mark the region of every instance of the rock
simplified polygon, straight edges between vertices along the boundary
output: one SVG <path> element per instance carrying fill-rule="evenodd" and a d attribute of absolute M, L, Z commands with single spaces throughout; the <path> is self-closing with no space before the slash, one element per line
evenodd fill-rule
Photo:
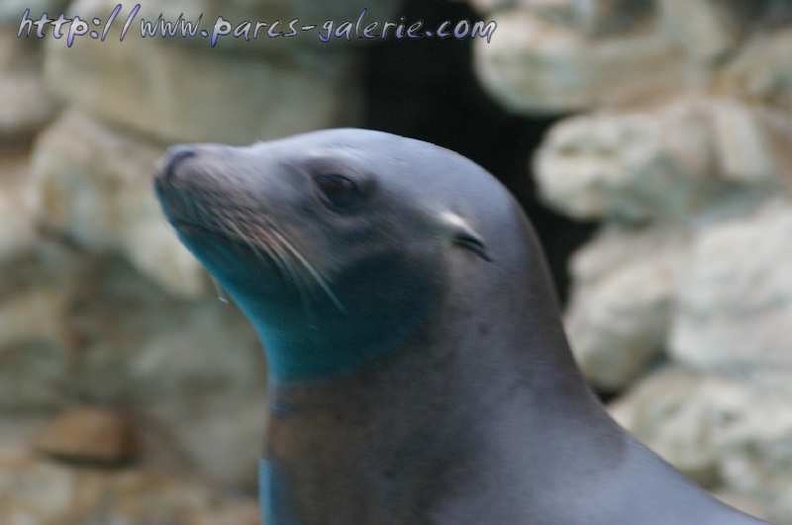
<path fill-rule="evenodd" d="M 599 234 L 597 238 L 575 254 L 571 267 L 575 286 L 565 318 L 567 333 L 576 358 L 585 375 L 595 385 L 608 391 L 617 391 L 631 384 L 664 349 L 677 292 L 677 285 L 689 248 L 689 242 L 683 235 L 673 231 L 653 230 L 626 231 L 616 228 L 609 228 Z"/>
<path fill-rule="evenodd" d="M 45 72 L 51 88 L 66 100 L 92 115 L 165 142 L 216 142 L 244 144 L 322 128 L 357 123 L 360 109 L 357 77 L 353 57 L 343 53 L 294 51 L 267 55 L 249 54 L 235 55 L 233 60 L 215 50 L 174 45 L 166 40 L 129 37 L 120 43 L 116 37 L 103 41 L 83 40 L 68 49 L 63 40 L 48 39 Z M 82 0 L 71 7 L 74 12 L 92 13 L 95 2 Z"/>
<path fill-rule="evenodd" d="M 76 490 L 77 475 L 73 472 L 51 464 L 18 460 L 12 463 L 0 465 L 0 522 L 16 524 L 40 523 L 44 524 L 53 523 L 57 518 L 68 515 Z"/>
<path fill-rule="evenodd" d="M 716 78 L 716 85 L 720 91 L 784 110 L 787 117 L 792 113 L 792 57 L 788 51 L 792 46 L 792 29 L 783 29 L 778 31 L 757 33 L 741 50 L 738 55 L 721 69 Z"/>
<path fill-rule="evenodd" d="M 66 356 L 57 343 L 57 335 L 60 303 L 57 290 L 42 290 L 24 293 L 4 298 L 0 303 L 0 355 L 3 365 L 0 369 L 0 413 L 33 413 L 57 409 L 62 404 L 68 372 Z"/>
<path fill-rule="evenodd" d="M 57 106 L 47 90 L 41 78 L 33 75 L 16 75 L 5 77 L 0 80 L 0 97 L 5 102 L 0 108 L 0 137 L 5 137 L 9 140 L 19 141 L 32 136 L 52 120 L 56 114 Z"/>
<path fill-rule="evenodd" d="M 732 100 L 684 99 L 655 110 L 616 114 L 606 113 L 568 119 L 552 129 L 534 160 L 536 177 L 543 197 L 550 204 L 577 218 L 606 218 L 620 222 L 641 223 L 652 220 L 677 222 L 698 214 L 710 207 L 721 208 L 737 215 L 750 211 L 767 195 L 777 191 L 788 162 L 780 147 L 772 147 L 772 137 L 788 146 L 792 141 L 792 135 L 782 137 L 764 113 L 751 110 Z"/>
<path fill-rule="evenodd" d="M 157 162 L 165 147 L 138 138 L 124 135 L 75 111 L 69 111 L 41 136 L 33 154 L 33 170 L 41 200 L 41 219 L 50 229 L 69 236 L 86 249 L 96 252 L 116 252 L 124 255 L 142 272 L 154 279 L 170 292 L 180 296 L 199 297 L 208 291 L 205 274 L 199 263 L 180 243 L 163 217 L 152 188 L 152 178 Z"/>
<path fill-rule="evenodd" d="M 549 22 L 559 24 L 579 31 L 588 36 L 602 35 L 625 29 L 642 21 L 650 12 L 648 3 L 642 0 L 586 0 L 582 1 L 570 0 L 471 0 L 472 5 L 481 13 L 496 13 L 518 7 Z"/>
<path fill-rule="evenodd" d="M 0 26 L 0 97 L 4 102 L 0 108 L 0 138 L 6 144 L 27 142 L 41 129 L 55 117 L 58 106 L 46 88 L 40 71 L 41 57 L 37 48 L 17 39 L 16 28 Z"/>
<path fill-rule="evenodd" d="M 671 40 L 682 45 L 692 57 L 700 61 L 714 61 L 722 58 L 736 45 L 741 34 L 741 25 L 737 15 L 742 14 L 735 11 L 733 3 L 717 0 L 703 0 L 696 2 L 680 0 L 662 0 L 660 4 L 661 16 L 661 24 Z"/>
<path fill-rule="evenodd" d="M 36 443 L 36 447 L 40 452 L 66 462 L 81 462 L 115 465 L 132 461 L 136 458 L 138 451 L 136 433 L 128 417 L 112 410 L 90 407 L 84 407 L 69 410 L 57 417 L 44 431 Z"/>
<path fill-rule="evenodd" d="M 0 263 L 7 261 L 31 250 L 37 238 L 35 219 L 38 209 L 38 202 L 29 167 L 27 152 L 1 152 L 0 157 Z"/>
<path fill-rule="evenodd" d="M 0 418 L 36 415 L 44 417 L 61 408 L 68 394 L 69 370 L 69 359 L 61 344 L 65 306 L 64 289 L 75 265 L 74 255 L 52 243 L 41 240 L 28 252 L 0 262 L 0 377 Z"/>
<path fill-rule="evenodd" d="M 717 487 L 721 482 L 719 471 L 719 458 L 715 440 L 745 406 L 745 394 L 743 390 L 727 384 L 708 383 L 707 379 L 695 373 L 678 368 L 667 368 L 651 375 L 639 383 L 611 407 L 612 414 L 618 422 L 656 452 L 684 473 L 707 487 Z"/>
<path fill-rule="evenodd" d="M 64 321 L 64 343 L 71 360 L 70 398 L 101 406 L 122 406 L 129 410 L 141 430 L 145 463 L 206 476 L 228 487 L 249 488 L 254 486 L 263 430 L 266 382 L 266 371 L 261 349 L 255 333 L 240 313 L 214 299 L 187 301 L 170 296 L 119 258 L 101 256 L 87 264 L 66 290 L 67 306 Z"/>
<path fill-rule="evenodd" d="M 699 369 L 742 371 L 757 369 L 782 369 L 792 373 L 792 347 L 787 328 L 792 325 L 792 277 L 788 271 L 786 261 L 792 261 L 787 241 L 792 235 L 792 204 L 783 201 L 766 207 L 754 216 L 711 227 L 701 232 L 693 250 L 691 265 L 682 287 L 671 340 L 671 349 L 675 358 Z"/>
<path fill-rule="evenodd" d="M 143 469 L 75 469 L 21 456 L 15 460 L 0 464 L 0 523 L 12 525 L 110 524 L 141 525 L 164 524 L 193 525 L 260 525 L 255 499 L 247 496 L 230 497 L 196 481 Z"/>
<path fill-rule="evenodd" d="M 789 410 L 792 394 L 787 375 L 783 372 L 774 371 L 746 376 L 728 376 L 701 375 L 675 366 L 656 373 L 640 383 L 612 407 L 612 413 L 621 424 L 679 469 L 709 487 L 718 487 L 718 491 L 754 500 L 761 505 L 762 513 L 778 523 L 787 523 L 791 520 L 789 490 L 792 485 L 792 415 Z"/>
<path fill-rule="evenodd" d="M 763 507 L 761 503 L 754 498 L 727 490 L 721 490 L 713 493 L 719 500 L 728 505 L 752 516 L 767 520 L 770 518 Z"/>
<path fill-rule="evenodd" d="M 33 456 L 31 445 L 46 426 L 48 422 L 48 415 L 42 414 L 12 415 L 4 414 L 0 421 L 0 495 L 5 489 L 8 481 L 1 472 L 22 461 L 30 460 Z"/>
<path fill-rule="evenodd" d="M 526 113 L 558 113 L 585 109 L 615 102 L 649 97 L 656 98 L 660 93 L 678 90 L 680 85 L 689 84 L 685 54 L 673 46 L 668 39 L 657 31 L 640 29 L 602 38 L 590 38 L 580 31 L 544 20 L 527 10 L 515 9 L 499 12 L 497 33 L 490 43 L 483 41 L 476 42 L 476 66 L 479 77 L 491 93 L 511 110 Z"/>
<path fill-rule="evenodd" d="M 21 20 L 23 12 L 27 9 L 30 9 L 32 14 L 40 16 L 44 12 L 54 13 L 58 12 L 62 12 L 69 0 L 4 0 L 0 6 L 0 25 L 16 25 Z"/>
<path fill-rule="evenodd" d="M 0 302 L 0 348 L 8 348 L 32 342 L 50 342 L 58 340 L 63 310 L 63 299 L 57 291 L 51 289 L 43 288 L 19 293 Z M 9 356 L 14 352 L 10 350 L 6 350 Z"/>

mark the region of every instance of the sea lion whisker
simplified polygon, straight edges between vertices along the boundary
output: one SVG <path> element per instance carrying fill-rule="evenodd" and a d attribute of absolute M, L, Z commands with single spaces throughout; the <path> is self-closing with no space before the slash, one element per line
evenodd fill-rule
<path fill-rule="evenodd" d="M 283 280 L 294 287 L 297 292 L 303 311 L 309 323 L 313 323 L 314 313 L 310 305 L 311 299 L 311 288 L 293 263 L 288 250 L 283 247 L 279 237 L 274 236 L 267 226 L 235 220 L 227 216 L 225 218 L 229 226 L 254 253 L 258 258 L 263 259 L 264 257 L 259 250 L 263 250 L 268 258 L 276 265 Z M 254 243 L 250 240 L 255 238 L 260 242 Z M 240 221 L 244 226 L 245 232 L 239 225 Z"/>
<path fill-rule="evenodd" d="M 291 256 L 288 250 L 286 250 L 279 238 L 273 234 L 264 226 L 259 226 L 255 228 L 257 234 L 267 244 L 276 258 L 281 261 L 289 275 L 291 284 L 296 288 L 304 314 L 308 320 L 309 324 L 312 324 L 315 317 L 314 311 L 311 307 L 312 289 L 306 281 L 304 276 L 290 260 Z"/>
<path fill-rule="evenodd" d="M 257 258 L 263 261 L 269 261 L 275 264 L 277 270 L 280 275 L 285 281 L 289 282 L 291 273 L 288 268 L 288 262 L 284 260 L 278 252 L 274 251 L 271 243 L 264 242 L 260 244 L 256 244 L 251 241 L 251 235 L 245 234 L 234 220 L 226 216 L 222 216 L 224 226 L 232 231 L 238 240 L 243 243 L 252 251 Z M 264 253 L 260 253 L 263 249 Z"/>
<path fill-rule="evenodd" d="M 348 310 L 335 293 L 332 288 L 329 282 L 319 271 L 316 267 L 312 265 L 302 253 L 282 234 L 272 227 L 271 232 L 280 239 L 282 243 L 292 254 L 309 273 L 325 293 L 337 309 L 342 313 L 347 314 Z"/>

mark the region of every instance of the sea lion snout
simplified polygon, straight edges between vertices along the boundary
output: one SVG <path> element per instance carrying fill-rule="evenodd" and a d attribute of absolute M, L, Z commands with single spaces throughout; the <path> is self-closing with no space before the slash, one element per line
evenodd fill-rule
<path fill-rule="evenodd" d="M 179 166 L 186 160 L 196 155 L 196 148 L 191 145 L 180 145 L 169 148 L 165 155 L 161 164 L 161 168 L 156 172 L 156 179 L 158 183 L 172 183 L 176 177 L 176 173 Z"/>

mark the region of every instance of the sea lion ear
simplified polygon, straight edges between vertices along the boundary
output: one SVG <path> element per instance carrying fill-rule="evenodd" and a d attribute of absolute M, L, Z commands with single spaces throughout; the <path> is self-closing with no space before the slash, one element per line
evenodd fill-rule
<path fill-rule="evenodd" d="M 472 252 L 484 260 L 489 262 L 493 261 L 488 252 L 486 244 L 480 234 L 477 233 L 467 221 L 457 214 L 452 212 L 444 212 L 442 217 L 444 222 L 449 228 L 452 234 L 453 243 Z"/>

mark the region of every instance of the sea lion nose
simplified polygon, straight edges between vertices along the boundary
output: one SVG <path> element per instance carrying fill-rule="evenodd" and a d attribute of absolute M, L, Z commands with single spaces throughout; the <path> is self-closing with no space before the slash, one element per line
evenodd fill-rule
<path fill-rule="evenodd" d="M 194 147 L 190 146 L 175 146 L 170 148 L 169 148 L 165 155 L 162 167 L 158 172 L 157 177 L 162 182 L 173 182 L 176 175 L 176 171 L 179 165 L 183 163 L 187 159 L 196 155 L 196 151 Z"/>

